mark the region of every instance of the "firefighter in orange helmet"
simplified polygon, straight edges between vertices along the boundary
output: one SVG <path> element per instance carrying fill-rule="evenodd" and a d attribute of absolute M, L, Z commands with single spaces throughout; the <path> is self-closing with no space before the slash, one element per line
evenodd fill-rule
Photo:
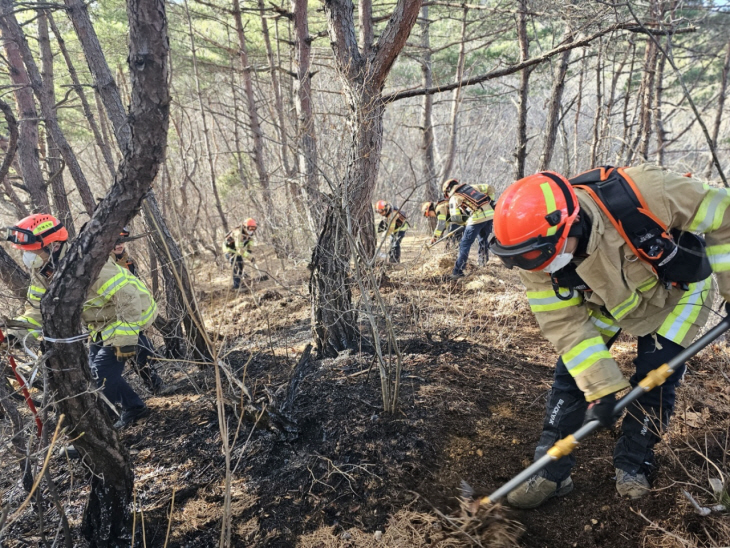
<path fill-rule="evenodd" d="M 255 260 L 251 253 L 254 245 L 253 238 L 258 226 L 256 220 L 252 218 L 247 218 L 240 227 L 236 227 L 227 234 L 224 241 L 223 250 L 232 267 L 233 285 L 233 289 L 240 289 L 242 277 L 245 277 L 244 269 L 244 259 L 249 258 L 252 264 L 255 264 Z"/>
<path fill-rule="evenodd" d="M 379 200 L 376 204 L 376 211 L 386 219 L 381 220 L 378 226 L 378 233 L 385 232 L 390 236 L 390 247 L 388 257 L 390 263 L 399 263 L 401 255 L 401 243 L 409 226 L 407 222 L 406 217 L 399 208 L 394 208 L 390 203 L 384 200 Z"/>
<path fill-rule="evenodd" d="M 121 403 L 122 409 L 121 417 L 114 427 L 122 428 L 149 414 L 149 410 L 139 396 L 127 383 L 121 375 L 127 359 L 135 356 L 139 350 L 140 335 L 145 328 L 152 324 L 157 314 L 157 305 L 144 284 L 126 269 L 117 265 L 110 257 L 103 266 L 98 276 L 89 289 L 82 313 L 82 319 L 88 327 L 90 339 L 89 359 L 91 374 L 109 401 L 115 404 Z M 28 289 L 26 310 L 18 319 L 29 325 L 26 330 L 15 329 L 10 333 L 19 338 L 29 334 L 39 338 L 42 332 L 42 317 L 40 309 L 40 302 L 51 282 L 54 272 L 66 252 L 68 232 L 61 222 L 53 216 L 45 214 L 35 214 L 21 220 L 14 226 L 8 228 L 7 240 L 11 241 L 14 248 L 23 251 L 23 262 L 31 270 L 31 279 Z"/>
<path fill-rule="evenodd" d="M 506 189 L 496 206 L 490 249 L 510 268 L 518 268 L 531 308 L 545 337 L 551 341 L 560 355 L 548 399 L 542 433 L 534 455 L 541 458 L 554 443 L 577 430 L 585 420 L 598 420 L 608 428 L 619 418 L 613 415 L 618 392 L 639 382 L 647 373 L 672 359 L 691 343 L 707 321 L 714 294 L 711 273 L 715 272 L 721 296 L 730 300 L 730 196 L 726 191 L 651 165 L 622 168 L 597 168 L 569 180 L 554 172 L 543 172 L 521 179 Z M 617 490 L 622 497 L 639 498 L 650 492 L 649 476 L 653 469 L 653 449 L 672 414 L 675 402 L 675 390 L 685 370 L 681 366 L 659 387 L 644 394 L 627 408 L 613 455 Z M 552 497 L 568 494 L 574 486 L 570 475 L 576 459 L 572 454 L 557 460 L 508 495 L 509 504 L 523 508 L 534 508 Z M 638 338 L 634 375 L 626 380 L 609 350 L 622 329 Z"/>

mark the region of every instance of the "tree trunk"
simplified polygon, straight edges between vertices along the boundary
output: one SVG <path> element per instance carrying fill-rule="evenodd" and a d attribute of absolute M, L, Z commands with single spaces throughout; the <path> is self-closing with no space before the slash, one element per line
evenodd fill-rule
<path fill-rule="evenodd" d="M 529 90 L 529 79 L 532 68 L 525 68 L 520 73 L 520 85 L 518 97 L 517 133 L 517 142 L 513 156 L 515 157 L 514 170 L 514 178 L 519 179 L 523 178 L 525 173 L 525 165 L 527 154 L 527 121 Z M 517 16 L 517 31 L 520 53 L 520 62 L 526 61 L 529 57 L 529 44 L 527 32 L 527 10 L 528 12 L 527 0 L 519 0 L 519 10 Z"/>
<path fill-rule="evenodd" d="M 662 110 L 663 103 L 664 81 L 664 70 L 666 63 L 666 56 L 660 55 L 658 60 L 655 87 L 655 108 L 654 119 L 657 143 L 657 153 L 656 162 L 658 166 L 664 166 L 667 131 L 664 126 L 664 122 Z M 667 41 L 671 40 L 671 35 L 667 35 Z"/>
<path fill-rule="evenodd" d="M 632 80 L 631 75 L 633 75 L 636 58 L 636 44 L 632 39 L 631 44 L 631 61 L 628 73 L 629 77 L 627 81 L 622 113 L 623 130 L 621 142 L 621 146 L 617 154 L 617 159 L 616 163 L 620 165 L 625 165 L 624 156 L 625 152 L 628 148 L 629 139 L 631 132 L 631 125 L 628 119 L 628 114 L 630 101 L 632 94 Z"/>
<path fill-rule="evenodd" d="M 366 46 L 362 49 L 368 53 L 362 55 L 358 48 L 353 16 L 353 3 L 347 0 L 326 0 L 324 6 L 336 66 L 342 82 L 349 109 L 350 144 L 345 164 L 348 168 L 335 189 L 333 203 L 328 209 L 323 229 L 313 253 L 311 266 L 310 293 L 313 314 L 312 321 L 315 346 L 319 356 L 331 356 L 344 349 L 357 347 L 359 340 L 356 318 L 351 300 L 349 264 L 352 250 L 343 231 L 348 232 L 361 249 L 359 255 L 366 258 L 373 257 L 375 242 L 371 201 L 373 191 L 377 178 L 382 142 L 384 104 L 382 98 L 382 88 L 393 63 L 403 47 L 421 9 L 421 0 L 398 0 L 386 27 L 380 35 L 377 49 Z"/>
<path fill-rule="evenodd" d="M 114 177 L 116 169 L 109 143 L 107 138 L 101 132 L 82 86 L 80 82 L 76 71 L 67 49 L 62 35 L 56 25 L 51 13 L 48 11 L 48 21 L 53 32 L 67 67 L 73 85 L 82 105 L 82 110 L 87 121 L 91 129 L 98 147 L 101 150 L 103 158 L 112 178 Z"/>
<path fill-rule="evenodd" d="M 452 97 L 452 107 L 449 128 L 449 138 L 446 155 L 441 170 L 440 178 L 441 184 L 450 178 L 456 153 L 458 132 L 458 114 L 460 106 L 461 91 L 461 87 L 457 87 L 453 92 Z M 455 76 L 455 82 L 460 82 L 463 77 L 465 58 L 467 21 L 468 9 L 464 8 L 462 17 L 461 36 Z"/>
<path fill-rule="evenodd" d="M 239 44 L 239 52 L 242 68 L 242 72 L 250 129 L 252 134 L 254 146 L 253 157 L 267 214 L 267 218 L 274 211 L 270 188 L 269 176 L 266 168 L 264 156 L 264 135 L 260 124 L 257 106 L 255 100 L 251 72 L 251 68 L 248 57 L 247 46 L 244 31 L 239 0 L 233 0 L 233 12 Z"/>
<path fill-rule="evenodd" d="M 27 71 L 30 85 L 39 103 L 46 128 L 58 148 L 69 171 L 75 183 L 85 209 L 89 216 L 93 213 L 96 203 L 86 179 L 74 153 L 61 130 L 54 112 L 55 104 L 44 88 L 40 72 L 34 59 L 28 43 L 14 14 L 15 5 L 13 0 L 1 0 L 4 24 L 7 28 L 10 37 L 17 45 Z"/>
<path fill-rule="evenodd" d="M 582 103 L 583 86 L 587 62 L 586 50 L 584 48 L 581 64 L 578 87 L 577 96 L 576 111 L 574 120 L 573 151 L 573 172 L 577 174 L 581 171 L 578 166 L 579 166 L 579 127 Z M 586 169 L 590 169 L 587 166 Z"/>
<path fill-rule="evenodd" d="M 0 99 L 0 110 L 3 114 L 5 118 L 9 133 L 9 137 L 5 151 L 5 156 L 0 167 L 0 180 L 2 183 L 6 194 L 13 204 L 15 208 L 17 217 L 20 219 L 30 215 L 24 204 L 20 199 L 7 178 L 10 168 L 14 163 L 14 161 L 18 147 L 19 134 L 17 121 L 10 106 Z"/>
<path fill-rule="evenodd" d="M 722 121 L 724 106 L 726 98 L 728 86 L 728 81 L 730 73 L 730 39 L 727 45 L 720 84 L 720 88 L 717 105 L 717 111 L 713 126 L 711 138 L 714 146 L 717 147 L 719 132 Z M 711 177 L 714 165 L 711 157 L 705 172 L 705 178 L 709 179 Z"/>
<path fill-rule="evenodd" d="M 63 173 L 64 167 L 59 149 L 50 134 L 46 130 L 46 159 L 49 175 L 49 183 L 51 187 L 55 215 L 64 225 L 69 233 L 69 239 L 73 239 L 75 235 L 75 230 L 73 222 L 73 218 L 64 184 Z M 50 43 L 47 14 L 46 10 L 39 10 L 37 19 L 38 25 L 38 38 L 40 48 L 43 92 L 50 100 L 52 107 L 51 115 L 57 119 L 53 59 Z"/>
<path fill-rule="evenodd" d="M 639 91 L 640 110 L 639 125 L 639 131 L 637 135 L 637 140 L 632 148 L 629 152 L 629 163 L 632 161 L 634 153 L 638 154 L 639 160 L 645 162 L 648 158 L 648 153 L 652 130 L 652 121 L 653 101 L 655 90 L 655 84 L 658 55 L 658 51 L 655 41 L 647 37 L 642 75 L 642 80 Z M 651 5 L 652 17 L 656 22 L 655 10 L 657 9 L 655 0 L 651 0 Z"/>
<path fill-rule="evenodd" d="M 433 124 L 433 95 L 425 94 L 422 102 L 421 143 L 423 178 L 425 186 L 424 197 L 427 201 L 438 201 L 441 195 L 435 165 L 435 138 Z M 423 57 L 421 61 L 422 84 L 425 89 L 433 86 L 432 56 L 430 42 L 430 35 L 429 6 L 425 5 L 421 9 L 421 47 L 423 51 Z M 436 220 L 429 217 L 431 229 L 435 228 Z"/>
<path fill-rule="evenodd" d="M 193 73 L 198 103 L 200 111 L 203 135 L 203 139 L 205 146 L 210 179 L 214 200 L 225 234 L 229 231 L 227 218 L 223 210 L 219 195 L 217 186 L 215 165 L 213 152 L 211 148 L 211 141 L 203 99 L 198 67 L 196 46 L 188 4 L 186 0 L 185 5 L 191 50 Z"/>
<path fill-rule="evenodd" d="M 38 146 L 39 141 L 38 124 L 39 117 L 37 112 L 28 74 L 20 53 L 19 46 L 4 17 L 0 17 L 0 29 L 2 33 L 10 77 L 15 89 L 14 94 L 20 119 L 20 133 L 17 152 L 18 162 L 25 186 L 30 196 L 31 210 L 35 213 L 50 213 L 50 207 L 40 164 Z"/>
<path fill-rule="evenodd" d="M 603 39 L 600 39 L 598 49 L 596 61 L 596 84 L 595 113 L 593 123 L 593 132 L 590 153 L 590 166 L 597 166 L 597 160 L 598 152 L 600 145 L 600 125 L 603 103 Z"/>
<path fill-rule="evenodd" d="M 159 261 L 163 266 L 162 270 L 167 300 L 166 314 L 168 321 L 174 324 L 166 326 L 166 332 L 175 334 L 178 341 L 174 348 L 168 350 L 173 353 L 179 353 L 179 345 L 182 338 L 177 330 L 181 322 L 186 327 L 188 339 L 193 343 L 200 356 L 207 356 L 208 352 L 204 337 L 197 324 L 190 316 L 190 310 L 196 311 L 193 305 L 189 311 L 184 302 L 194 303 L 189 274 L 181 251 L 171 234 L 156 202 L 154 193 L 150 190 L 146 197 L 144 211 L 146 225 L 152 230 Z M 124 110 L 120 92 L 112 75 L 92 26 L 85 6 L 76 0 L 69 0 L 65 3 L 69 8 L 68 12 L 78 33 L 83 50 L 108 118 L 112 123 L 114 133 L 120 150 L 124 151 L 130 146 L 132 135 L 129 126 L 130 119 Z M 179 287 L 171 268 L 164 268 L 166 264 L 174 264 L 184 288 Z M 173 339 L 171 334 L 165 338 Z"/>
<path fill-rule="evenodd" d="M 27 290 L 30 280 L 26 270 L 16 263 L 12 257 L 7 253 L 3 247 L 0 247 L 0 279 L 11 292 L 14 296 L 25 302 Z"/>
<path fill-rule="evenodd" d="M 289 153 L 288 138 L 286 128 L 286 124 L 278 68 L 274 58 L 274 53 L 272 48 L 266 15 L 264 1 L 258 0 L 258 5 L 261 21 L 263 37 L 270 71 L 276 116 L 276 121 L 275 125 L 279 136 L 282 161 L 287 179 L 292 179 L 295 175 L 295 171 L 292 167 L 289 158 Z"/>
<path fill-rule="evenodd" d="M 565 80 L 569 64 L 571 54 L 571 50 L 567 50 L 559 56 L 553 75 L 553 81 L 549 103 L 544 142 L 539 164 L 538 171 L 544 171 L 549 169 L 555 146 L 562 107 L 562 98 L 565 86 Z M 569 25 L 563 37 L 563 41 L 572 41 L 572 32 Z"/>
<path fill-rule="evenodd" d="M 52 338 L 70 338 L 81 331 L 81 313 L 88 289 L 98 275 L 119 232 L 136 214 L 154 179 L 165 152 L 170 99 L 168 91 L 167 68 L 168 44 L 165 5 L 161 0 L 129 0 L 127 7 L 129 22 L 129 64 L 133 90 L 131 109 L 130 141 L 123 148 L 124 158 L 114 184 L 62 261 L 41 304 L 45 332 Z M 83 342 L 69 344 L 52 343 L 47 364 L 51 389 L 56 395 L 56 406 L 67 418 L 78 438 L 74 444 L 90 455 L 87 464 L 93 467 L 90 493 L 83 519 L 83 532 L 92 547 L 127 547 L 132 545 L 130 506 L 132 502 L 133 476 L 129 454 L 112 427 L 110 417 L 96 397 L 84 389 L 92 383 Z"/>
<path fill-rule="evenodd" d="M 311 230 L 315 235 L 320 229 L 325 208 L 323 196 L 319 190 L 319 177 L 317 167 L 317 145 L 311 97 L 312 98 L 310 65 L 311 61 L 311 38 L 309 34 L 308 23 L 307 0 L 292 0 L 292 9 L 294 21 L 296 58 L 295 101 L 298 123 L 298 142 L 299 172 L 301 183 L 307 197 L 308 207 L 308 219 Z"/>

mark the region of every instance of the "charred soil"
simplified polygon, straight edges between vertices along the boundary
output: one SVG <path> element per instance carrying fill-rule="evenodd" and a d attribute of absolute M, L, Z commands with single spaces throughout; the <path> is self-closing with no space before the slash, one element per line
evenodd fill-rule
<path fill-rule="evenodd" d="M 442 282 L 450 259 L 417 256 L 416 247 L 405 249 L 410 261 L 388 271 L 388 282 L 380 288 L 396 323 L 404 361 L 399 412 L 391 416 L 382 412 L 378 372 L 369 353 L 345 353 L 335 359 L 309 360 L 299 368 L 297 389 L 288 393 L 291 374 L 310 338 L 305 268 L 293 269 L 237 293 L 225 289 L 228 281 L 223 274 L 212 276 L 200 295 L 210 330 L 218 335 L 223 358 L 236 378 L 244 381 L 255 401 L 243 399 L 235 384 L 224 379 L 228 429 L 238 433 L 232 452 L 233 536 L 235 546 L 469 546 L 468 538 L 443 535 L 444 525 L 434 512 L 456 512 L 461 480 L 485 495 L 529 464 L 538 437 L 556 355 L 540 334 L 516 276 L 493 261 L 456 285 Z M 574 492 L 533 511 L 502 510 L 503 514 L 523 525 L 519 544 L 526 547 L 719 546 L 730 544 L 729 528 L 720 516 L 700 517 L 681 492 L 687 488 L 702 504 L 711 505 L 706 478 L 728 473 L 727 453 L 730 400 L 726 344 L 722 341 L 692 361 L 672 426 L 658 449 L 660 466 L 651 495 L 640 501 L 621 500 L 615 490 L 611 457 L 616 431 L 603 431 L 578 449 Z M 170 520 L 169 546 L 217 546 L 222 516 L 224 473 L 213 370 L 190 363 L 159 364 L 166 386 L 165 393 L 147 399 L 153 415 L 121 434 L 134 456 L 139 545 L 163 547 Z M 72 526 L 79 525 L 90 474 L 82 463 L 54 457 L 50 465 Z M 10 547 L 42 544 L 36 509 L 30 508 L 11 525 L 1 542 Z M 15 508 L 24 497 L 14 463 L 2 467 L 3 503 Z M 633 341 L 623 336 L 613 350 L 623 367 L 630 368 Z M 45 535 L 49 545 L 56 532 L 57 514 L 45 501 Z M 290 409 L 281 415 L 259 411 L 280 408 L 287 395 L 292 396 Z M 10 448 L 3 446 L 3 462 L 10 462 Z M 396 539 L 388 532 L 409 531 Z M 129 380 L 145 394 L 134 375 Z"/>

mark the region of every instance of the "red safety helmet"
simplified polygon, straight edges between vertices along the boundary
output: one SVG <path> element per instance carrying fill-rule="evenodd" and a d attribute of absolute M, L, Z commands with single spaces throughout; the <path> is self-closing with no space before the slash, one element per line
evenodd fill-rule
<path fill-rule="evenodd" d="M 35 214 L 27 217 L 18 222 L 15 226 L 6 228 L 7 232 L 6 239 L 12 243 L 14 248 L 27 251 L 38 250 L 43 248 L 54 242 L 64 242 L 68 240 L 68 234 L 67 230 L 61 222 L 53 216 L 48 214 Z"/>
<path fill-rule="evenodd" d="M 387 214 L 391 208 L 391 206 L 387 201 L 383 200 L 379 200 L 376 204 L 376 209 L 378 213 L 383 214 Z"/>
<path fill-rule="evenodd" d="M 495 209 L 494 220 L 494 232 L 490 239 L 490 249 L 509 268 L 517 267 L 521 269 L 534 271 L 544 269 L 564 248 L 571 226 L 579 212 L 579 204 L 571 184 L 561 175 L 551 172 L 542 172 L 519 180 L 509 186 L 499 199 Z"/>
<path fill-rule="evenodd" d="M 245 228 L 250 229 L 256 230 L 257 228 L 257 223 L 255 219 L 251 218 L 247 218 L 244 222 L 243 225 Z"/>

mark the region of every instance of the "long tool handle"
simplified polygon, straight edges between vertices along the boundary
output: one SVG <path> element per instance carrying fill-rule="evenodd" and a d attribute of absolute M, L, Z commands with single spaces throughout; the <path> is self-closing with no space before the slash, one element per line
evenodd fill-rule
<path fill-rule="evenodd" d="M 28 390 L 23 377 L 17 372 L 17 365 L 13 356 L 8 353 L 9 362 L 15 377 L 20 386 L 21 391 L 28 406 L 34 416 L 37 427 L 37 434 L 39 438 L 42 433 L 43 425 L 38 415 L 37 410 Z M 0 344 L 6 339 L 1 329 L 0 332 Z"/>
<path fill-rule="evenodd" d="M 464 230 L 465 226 L 460 226 L 447 234 L 443 236 L 432 244 L 427 244 L 427 248 L 430 249 L 432 248 L 439 243 L 460 232 Z"/>
<path fill-rule="evenodd" d="M 614 414 L 618 415 L 630 404 L 636 400 L 643 394 L 662 384 L 684 363 L 690 358 L 694 356 L 724 333 L 730 329 L 730 315 L 724 317 L 718 324 L 668 362 L 649 372 L 643 380 L 625 396 L 615 404 Z M 525 481 L 551 463 L 569 454 L 578 446 L 580 442 L 601 427 L 600 421 L 592 421 L 585 424 L 574 433 L 558 441 L 548 450 L 546 454 L 488 496 L 481 499 L 480 504 L 494 503 L 503 498 Z"/>

